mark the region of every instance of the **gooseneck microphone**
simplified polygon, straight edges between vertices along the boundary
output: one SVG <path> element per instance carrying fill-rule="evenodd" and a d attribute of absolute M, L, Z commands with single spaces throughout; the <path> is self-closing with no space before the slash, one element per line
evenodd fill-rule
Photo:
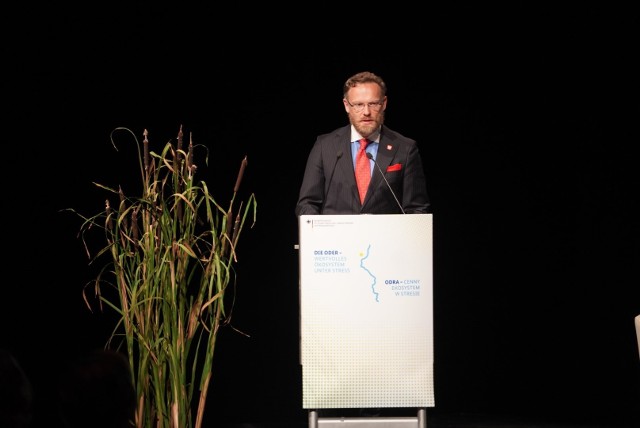
<path fill-rule="evenodd" d="M 387 186 L 395 200 L 402 213 L 405 214 L 405 212 L 396 195 L 389 183 L 386 177 L 381 168 L 371 153 L 367 152 L 366 155 L 368 159 L 373 160 L 373 161 L 383 178 Z"/>
<path fill-rule="evenodd" d="M 332 181 L 339 159 L 341 158 L 343 154 L 343 150 L 339 150 L 336 154 L 336 160 L 331 171 L 331 173 L 328 180 L 325 192 L 324 192 L 322 204 L 320 210 L 320 214 L 322 214 L 326 201 L 327 197 Z"/>

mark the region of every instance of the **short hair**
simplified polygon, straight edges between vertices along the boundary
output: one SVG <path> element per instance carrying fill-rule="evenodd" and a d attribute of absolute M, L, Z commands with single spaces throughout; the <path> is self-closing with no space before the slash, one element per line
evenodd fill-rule
<path fill-rule="evenodd" d="M 384 80 L 379 76 L 371 72 L 367 71 L 363 71 L 356 74 L 348 78 L 345 83 L 343 89 L 343 94 L 345 98 L 349 90 L 354 87 L 360 84 L 367 83 L 375 83 L 379 85 L 381 89 L 383 98 L 386 94 L 387 89 Z"/>

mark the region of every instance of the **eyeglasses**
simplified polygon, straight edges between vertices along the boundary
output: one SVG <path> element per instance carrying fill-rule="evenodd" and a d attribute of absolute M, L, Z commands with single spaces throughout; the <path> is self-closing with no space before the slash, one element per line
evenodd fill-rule
<path fill-rule="evenodd" d="M 353 104 L 349 102 L 349 101 L 345 99 L 348 105 L 352 108 L 357 112 L 361 112 L 364 111 L 365 107 L 367 107 L 372 111 L 376 112 L 381 109 L 382 105 L 383 105 L 384 101 L 371 102 L 367 103 L 357 103 Z"/>

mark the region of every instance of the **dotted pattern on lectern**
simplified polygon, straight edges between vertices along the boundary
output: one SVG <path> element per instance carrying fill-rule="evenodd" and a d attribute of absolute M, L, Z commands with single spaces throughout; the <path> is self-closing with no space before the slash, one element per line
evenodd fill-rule
<path fill-rule="evenodd" d="M 307 362 L 303 367 L 304 372 L 305 406 L 316 407 L 317 403 L 323 403 L 322 408 L 389 407 L 432 407 L 433 362 L 429 360 L 432 352 L 426 338 L 422 331 L 408 332 L 397 340 L 388 340 L 394 335 L 384 332 L 376 337 L 354 334 L 341 328 L 320 328 L 321 323 L 316 326 L 316 334 L 329 340 L 318 341 L 319 345 L 308 350 L 305 358 Z M 375 355 L 375 361 L 362 356 Z M 409 344 L 405 337 L 414 337 Z M 387 337 L 384 341 L 378 340 L 382 336 Z"/>

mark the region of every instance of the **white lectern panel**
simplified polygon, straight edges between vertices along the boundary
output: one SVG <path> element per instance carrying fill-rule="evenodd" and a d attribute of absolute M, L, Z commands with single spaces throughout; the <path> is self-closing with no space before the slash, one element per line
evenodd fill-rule
<path fill-rule="evenodd" d="M 301 358 L 303 381 L 303 409 L 392 407 L 434 407 L 433 381 L 432 214 L 402 214 L 396 215 L 327 215 L 301 216 L 299 226 L 301 333 Z"/>

